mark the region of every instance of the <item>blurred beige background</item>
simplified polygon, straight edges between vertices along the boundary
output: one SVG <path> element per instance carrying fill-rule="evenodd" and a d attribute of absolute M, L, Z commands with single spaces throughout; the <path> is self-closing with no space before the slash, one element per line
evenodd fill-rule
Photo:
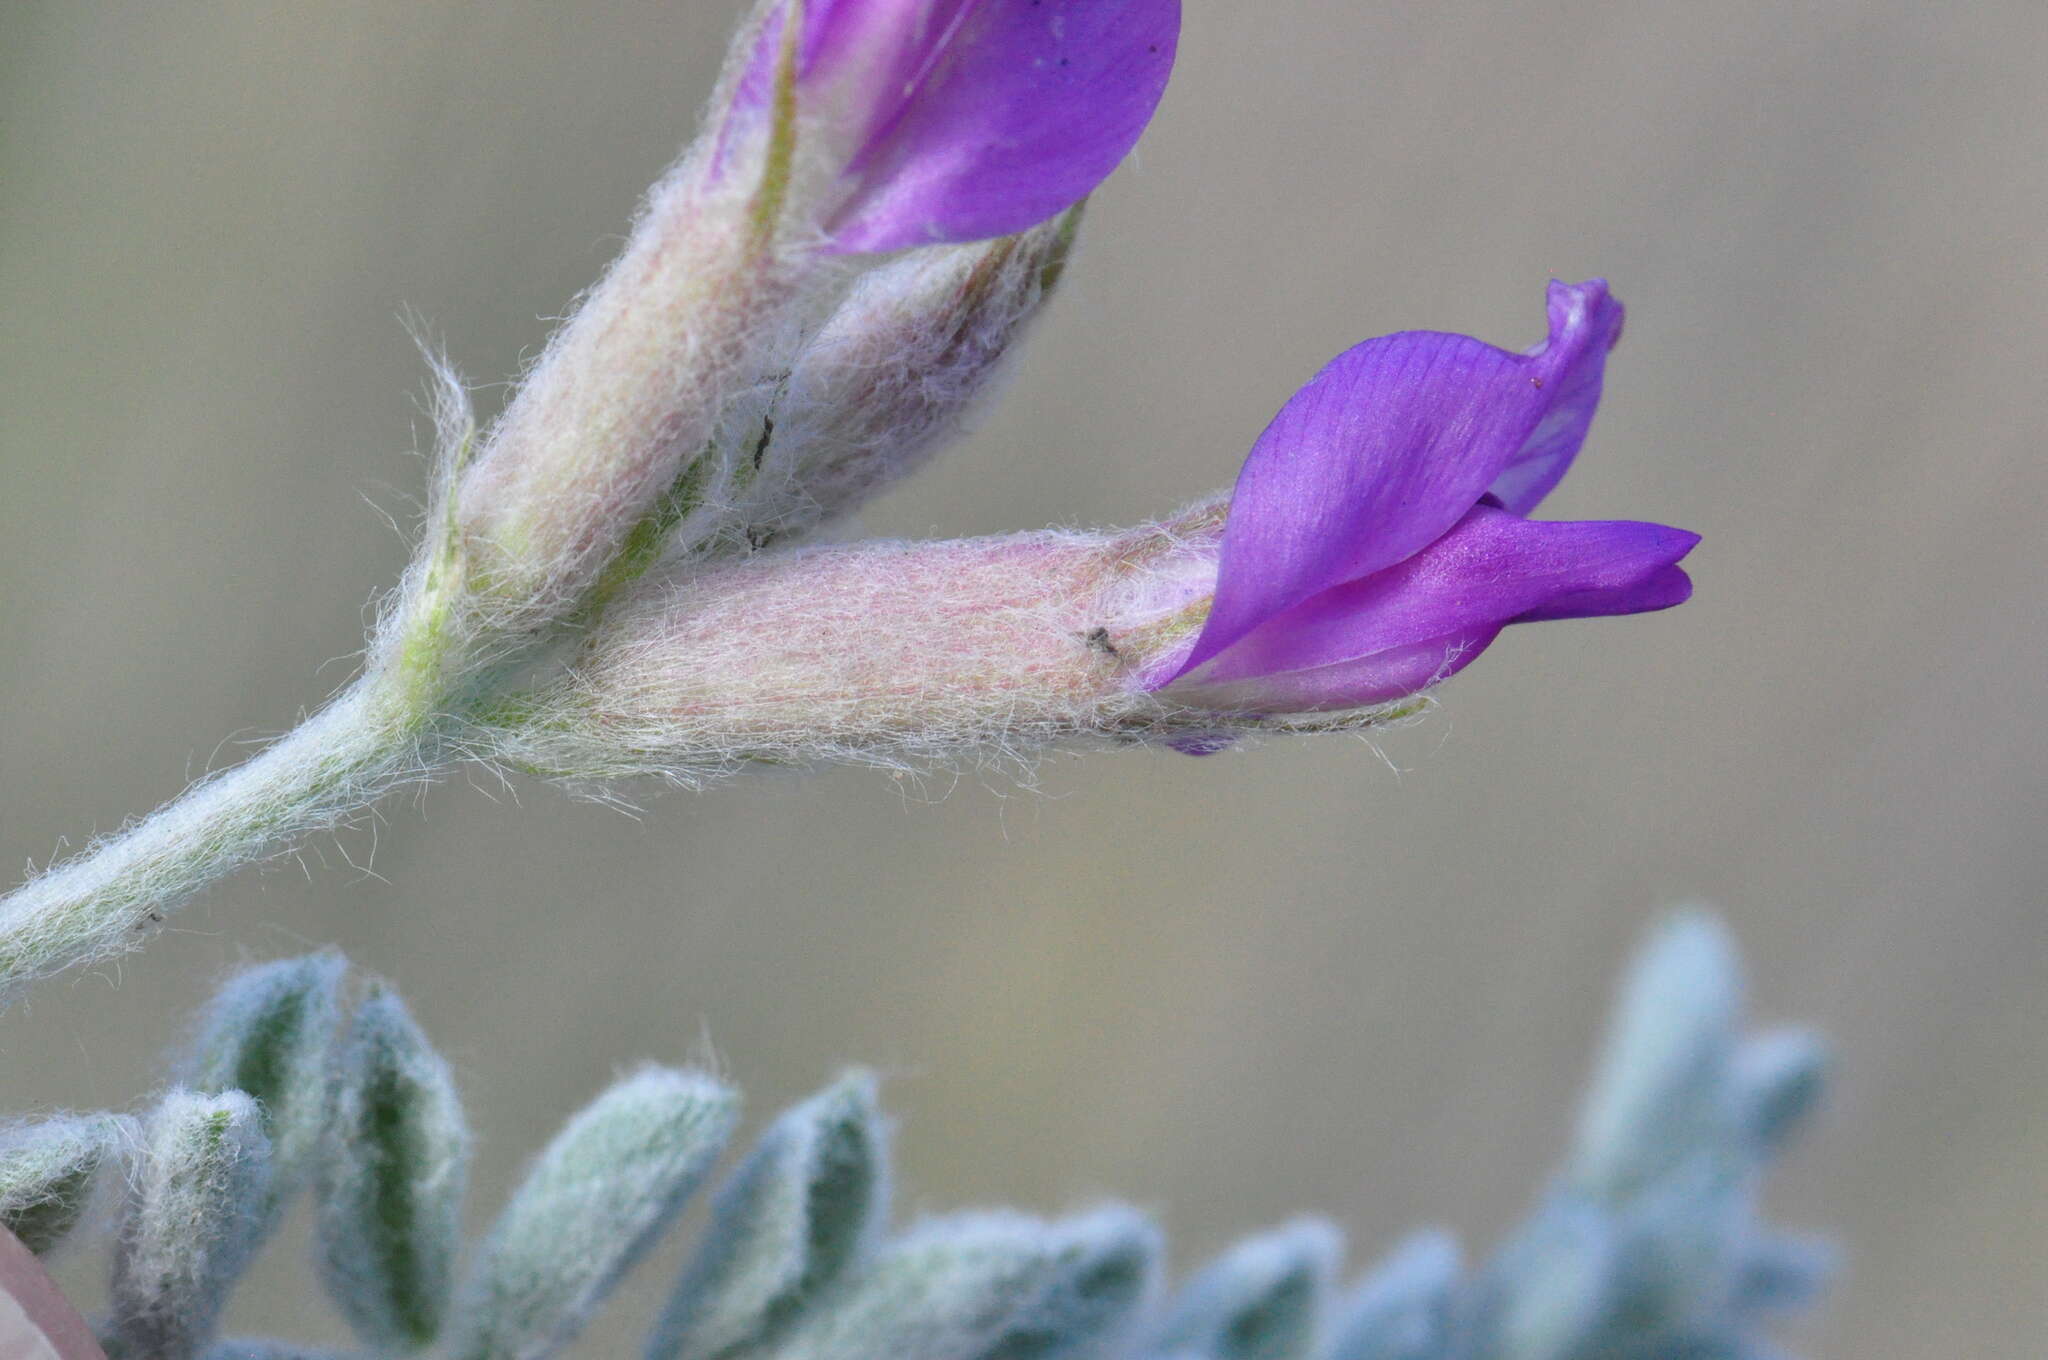
<path fill-rule="evenodd" d="M 1302 740 L 1200 761 L 1160 753 L 1046 762 L 1036 783 L 837 772 L 650 798 L 635 820 L 534 787 L 447 782 L 307 860 L 226 882 L 135 961 L 44 988 L 0 1028 L 6 1106 L 126 1104 L 221 969 L 331 940 L 396 980 L 461 1070 L 482 1140 L 472 1206 L 481 1223 L 526 1154 L 619 1063 L 714 1049 L 763 1117 L 854 1059 L 892 1073 L 906 1210 L 1006 1201 L 1051 1211 L 1109 1192 L 1158 1209 L 1187 1263 L 1239 1232 L 1312 1208 L 1344 1223 L 1362 1260 L 1418 1222 L 1444 1222 L 1480 1250 L 1520 1213 L 1558 1151 L 1615 970 L 1658 905 L 1693 894 L 1722 903 L 1749 950 L 1759 1013 L 1823 1025 L 1843 1054 L 1837 1100 L 1772 1193 L 1782 1219 L 1839 1233 L 1851 1265 L 1824 1314 L 1790 1339 L 1821 1357 L 2037 1354 L 2048 1317 L 2048 941 L 2041 509 L 2048 342 L 2048 7 L 2011 3 L 1190 4 L 1180 69 L 1150 136 L 1098 200 L 1083 261 L 1001 410 L 967 447 L 868 515 L 872 533 L 944 534 L 1135 518 L 1225 482 L 1274 407 L 1338 348 L 1399 327 L 1462 329 L 1517 348 L 1540 337 L 1544 280 L 1606 273 L 1633 310 L 1593 442 L 1552 514 L 1654 518 L 1702 530 L 1696 602 L 1670 615 L 1516 630 L 1446 692 L 1439 716 L 1382 744 Z M 403 563 L 421 375 L 397 317 L 417 308 L 480 382 L 509 375 L 601 263 L 706 92 L 734 3 L 0 3 L 0 849 L 17 863 L 145 810 L 344 681 L 368 602 Z M 233 1307 L 235 1327 L 339 1339 L 290 1253 L 274 1254 Z M 624 1354 L 666 1281 L 645 1269 L 584 1353 Z"/>

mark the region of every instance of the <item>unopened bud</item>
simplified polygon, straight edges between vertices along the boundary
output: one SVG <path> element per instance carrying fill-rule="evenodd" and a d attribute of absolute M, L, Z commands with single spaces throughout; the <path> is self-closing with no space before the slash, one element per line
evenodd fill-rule
<path fill-rule="evenodd" d="M 1007 361 L 1053 291 L 1070 252 L 1082 209 L 1078 207 L 1031 231 L 993 241 L 912 251 L 862 274 L 817 332 L 805 341 L 787 373 L 736 398 L 720 423 L 719 434 L 676 492 L 636 531 L 607 581 L 623 588 L 654 565 L 753 552 L 839 516 L 925 465 L 939 448 L 960 434 L 1008 369 Z M 607 605 L 620 592 L 600 589 Z"/>
<path fill-rule="evenodd" d="M 992 241 L 911 252 L 862 276 L 828 323 L 807 344 L 754 441 L 753 495 L 741 512 L 755 546 L 843 514 L 923 466 L 938 448 L 959 434 L 1008 369 L 1005 362 L 1051 295 L 1070 252 L 1082 210 L 1078 207 L 1023 234 Z"/>

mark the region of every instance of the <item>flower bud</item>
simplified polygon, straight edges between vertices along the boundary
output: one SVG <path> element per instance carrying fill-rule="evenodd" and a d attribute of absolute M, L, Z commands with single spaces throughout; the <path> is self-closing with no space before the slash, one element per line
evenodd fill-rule
<path fill-rule="evenodd" d="M 724 538 L 746 552 L 798 534 L 848 511 L 924 466 L 938 449 L 959 435 L 1009 369 L 1006 361 L 1053 292 L 1071 248 L 1082 210 L 1078 207 L 1022 234 L 992 241 L 911 251 L 863 275 L 819 332 L 806 343 L 787 377 L 765 396 L 763 411 L 732 423 L 719 468 L 705 479 L 705 500 L 678 524 L 664 555 L 679 555 Z"/>
<path fill-rule="evenodd" d="M 1236 730 L 1364 726 L 1414 708 L 1383 708 L 1463 668 L 1509 624 L 1669 608 L 1687 597 L 1691 582 L 1676 564 L 1698 539 L 1682 530 L 1635 522 L 1534 522 L 1523 517 L 1568 468 L 1590 423 L 1622 312 L 1600 282 L 1550 290 L 1551 340 L 1522 356 L 1465 337 L 1416 331 L 1367 342 L 1339 357 L 1284 407 L 1253 448 L 1232 497 L 1124 534 L 1041 533 L 952 543 L 878 544 L 783 554 L 646 584 L 621 601 L 590 639 L 571 676 L 483 743 L 526 767 L 590 780 L 651 771 L 688 783 L 748 760 L 905 762 L 979 748 L 1014 751 L 1073 736 L 1160 738 L 1194 754 L 1220 748 Z M 857 451 L 883 442 L 845 435 L 848 495 L 887 464 Z M 915 407 L 914 377 L 879 380 Z M 812 426 L 798 449 L 833 445 Z"/>

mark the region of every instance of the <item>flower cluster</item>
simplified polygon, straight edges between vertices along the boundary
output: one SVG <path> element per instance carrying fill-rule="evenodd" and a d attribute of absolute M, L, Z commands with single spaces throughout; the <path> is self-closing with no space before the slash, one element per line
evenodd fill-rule
<path fill-rule="evenodd" d="M 571 672 L 481 741 L 520 767 L 590 781 L 653 773 L 692 784 L 746 762 L 917 761 L 967 749 L 1027 747 L 1076 736 L 1159 737 L 1190 753 L 1215 751 L 1238 732 L 1382 722 L 1407 697 L 1469 664 L 1510 623 L 1652 611 L 1684 601 L 1691 583 L 1679 565 L 1697 536 L 1652 523 L 1536 521 L 1525 517 L 1566 472 L 1589 428 L 1623 312 L 1601 281 L 1550 287 L 1550 339 L 1529 355 L 1512 354 L 1463 336 L 1414 331 L 1365 342 L 1340 356 L 1285 406 L 1254 446 L 1233 493 L 1161 522 L 1111 534 L 1037 533 L 958 542 L 865 544 L 779 553 L 647 582 L 598 627 Z"/>
<path fill-rule="evenodd" d="M 374 630 L 364 674 L 324 711 L 260 755 L 0 902 L 0 986 L 126 947 L 208 880 L 358 813 L 391 786 L 476 757 L 588 782 L 647 772 L 690 783 L 753 763 L 976 761 L 1064 741 L 1157 742 L 1190 752 L 1216 750 L 1247 731 L 1347 729 L 1415 710 L 1417 692 L 1469 664 L 1510 623 L 1658 610 L 1685 599 L 1691 534 L 1654 524 L 1542 522 L 1527 517 L 1579 453 L 1623 314 L 1603 282 L 1551 286 L 1548 340 L 1522 355 L 1456 335 L 1409 331 L 1356 345 L 1289 400 L 1254 446 L 1233 492 L 1131 530 L 815 548 L 798 540 L 918 468 L 969 421 L 1068 269 L 1084 200 L 1131 150 L 1160 101 L 1178 44 L 1179 0 L 763 0 L 737 38 L 704 132 L 653 190 L 623 250 L 485 428 L 444 369 L 438 469 L 420 550 Z"/>

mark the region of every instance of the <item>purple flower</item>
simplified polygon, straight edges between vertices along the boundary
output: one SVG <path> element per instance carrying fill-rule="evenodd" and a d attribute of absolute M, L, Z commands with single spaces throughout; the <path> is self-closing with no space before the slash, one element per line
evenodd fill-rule
<path fill-rule="evenodd" d="M 1622 329 L 1623 310 L 1600 279 L 1578 285 L 1550 284 L 1547 343 L 1522 356 L 1453 333 L 1405 332 L 1364 342 L 1335 359 L 1285 405 L 1254 446 L 1239 477 L 1223 536 L 1213 605 L 1186 658 L 1146 682 L 1203 704 L 1273 711 L 1356 707 L 1406 695 L 1463 669 L 1511 623 L 1640 612 L 1676 606 L 1690 595 L 1690 580 L 1676 564 L 1698 540 L 1694 533 L 1646 522 L 1535 522 L 1525 517 L 1563 476 L 1585 437 L 1600 396 L 1605 357 Z"/>
<path fill-rule="evenodd" d="M 889 251 L 922 244 L 983 239 L 1024 230 L 1080 200 L 1111 172 L 1134 145 L 1162 95 L 1173 61 L 1179 26 L 1179 0 L 803 0 L 794 64 L 800 155 L 813 156 L 821 143 L 836 182 L 821 218 L 829 252 Z M 719 160 L 737 140 L 764 130 L 771 113 L 788 0 L 769 11 L 720 133 Z"/>

